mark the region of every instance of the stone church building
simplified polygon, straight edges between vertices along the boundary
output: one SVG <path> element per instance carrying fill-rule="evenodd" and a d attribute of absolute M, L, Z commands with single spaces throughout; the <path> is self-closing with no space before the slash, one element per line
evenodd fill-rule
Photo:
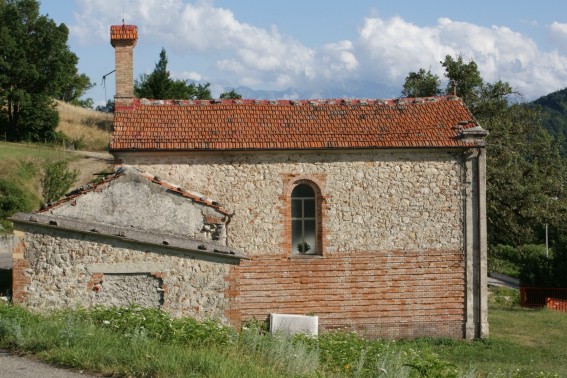
<path fill-rule="evenodd" d="M 137 40 L 137 27 L 129 25 L 111 26 L 111 41 L 116 57 L 116 110 L 111 148 L 118 170 L 100 183 L 77 189 L 65 198 L 33 214 L 15 214 L 16 244 L 14 251 L 14 301 L 35 309 L 97 304 L 124 305 L 134 301 L 142 305 L 160 307 L 176 316 L 212 317 L 237 327 L 247 319 L 265 320 L 270 314 L 318 315 L 320 329 L 351 329 L 371 337 L 400 338 L 426 336 L 473 338 L 488 336 L 486 292 L 485 132 L 459 97 L 451 96 L 389 100 L 169 100 L 136 99 L 133 94 L 133 50 Z"/>

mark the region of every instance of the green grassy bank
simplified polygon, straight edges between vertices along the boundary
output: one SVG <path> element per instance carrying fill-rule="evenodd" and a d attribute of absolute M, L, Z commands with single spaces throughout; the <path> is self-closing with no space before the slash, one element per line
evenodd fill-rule
<path fill-rule="evenodd" d="M 272 336 L 264 332 L 258 323 L 249 324 L 238 333 L 215 322 L 197 322 L 189 318 L 173 319 L 158 310 L 146 310 L 135 307 L 124 309 L 82 309 L 42 315 L 32 314 L 15 306 L 0 304 L 0 347 L 23 353 L 33 354 L 52 364 L 77 368 L 102 374 L 128 376 L 173 377 L 207 376 L 212 377 L 505 377 L 567 377 L 567 339 L 564 334 L 567 327 L 567 314 L 541 310 L 526 310 L 504 300 L 499 300 L 491 304 L 489 315 L 491 336 L 489 340 L 475 341 L 440 339 L 424 339 L 399 341 L 377 340 L 365 340 L 352 333 L 330 332 L 314 337 L 298 336 L 294 337 Z M 496 295 L 507 297 L 505 292 Z"/>

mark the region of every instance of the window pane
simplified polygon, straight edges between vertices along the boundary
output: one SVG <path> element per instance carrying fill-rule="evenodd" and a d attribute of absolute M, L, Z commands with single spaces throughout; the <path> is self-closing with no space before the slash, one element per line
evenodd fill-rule
<path fill-rule="evenodd" d="M 317 248 L 316 247 L 316 227 L 315 220 L 306 220 L 304 223 L 304 242 L 307 243 L 307 253 L 316 253 Z"/>
<path fill-rule="evenodd" d="M 299 253 L 299 249 L 297 249 L 302 247 L 302 221 L 300 220 L 292 220 L 292 253 L 296 253 L 295 254 Z"/>
<path fill-rule="evenodd" d="M 312 188 L 309 186 L 305 184 L 300 184 L 293 189 L 292 193 L 292 197 L 309 197 L 314 198 L 315 194 Z"/>
<path fill-rule="evenodd" d="M 291 203 L 292 207 L 292 212 L 291 214 L 292 218 L 301 218 L 302 216 L 302 200 L 293 200 L 293 198 Z"/>
<path fill-rule="evenodd" d="M 313 199 L 307 199 L 305 200 L 304 201 L 304 212 L 303 216 L 307 218 L 314 218 L 315 216 L 315 200 Z"/>

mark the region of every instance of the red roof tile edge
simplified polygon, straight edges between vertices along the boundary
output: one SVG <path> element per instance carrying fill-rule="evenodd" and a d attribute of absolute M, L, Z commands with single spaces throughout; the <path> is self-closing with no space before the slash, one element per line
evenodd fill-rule
<path fill-rule="evenodd" d="M 100 187 L 125 175 L 125 169 L 121 167 L 114 173 L 106 176 L 98 182 L 84 185 L 67 193 L 65 197 L 47 205 L 36 211 L 33 213 L 44 213 L 65 203 L 71 202 L 73 200 L 84 195 L 97 190 L 101 190 Z M 168 192 L 180 195 L 194 202 L 213 208 L 225 216 L 233 216 L 229 212 L 220 207 L 218 203 L 209 199 L 191 194 L 184 189 L 161 180 L 157 176 L 153 176 L 143 173 L 138 174 L 151 182 L 166 188 Z"/>
<path fill-rule="evenodd" d="M 110 29 L 110 33 L 111 45 L 115 41 L 120 41 L 118 40 L 127 41 L 134 41 L 134 42 L 138 39 L 138 35 L 137 26 L 133 25 L 112 25 Z"/>

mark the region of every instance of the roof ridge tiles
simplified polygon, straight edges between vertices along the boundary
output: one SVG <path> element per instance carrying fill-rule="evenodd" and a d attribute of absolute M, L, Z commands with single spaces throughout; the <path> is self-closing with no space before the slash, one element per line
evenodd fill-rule
<path fill-rule="evenodd" d="M 236 106 L 245 105 L 269 105 L 273 106 L 290 105 L 297 106 L 304 105 L 316 106 L 325 105 L 329 106 L 338 105 L 361 105 L 365 106 L 370 105 L 393 105 L 418 104 L 447 101 L 456 101 L 461 99 L 451 94 L 446 96 L 434 96 L 414 98 L 397 98 L 393 99 L 375 98 L 350 98 L 338 99 L 334 98 L 328 99 L 293 99 L 289 100 L 285 99 L 276 100 L 258 99 L 213 99 L 209 100 L 193 99 L 158 99 L 138 98 L 134 100 L 134 107 L 142 106 L 181 106 L 200 105 L 223 106 L 232 105 Z"/>

